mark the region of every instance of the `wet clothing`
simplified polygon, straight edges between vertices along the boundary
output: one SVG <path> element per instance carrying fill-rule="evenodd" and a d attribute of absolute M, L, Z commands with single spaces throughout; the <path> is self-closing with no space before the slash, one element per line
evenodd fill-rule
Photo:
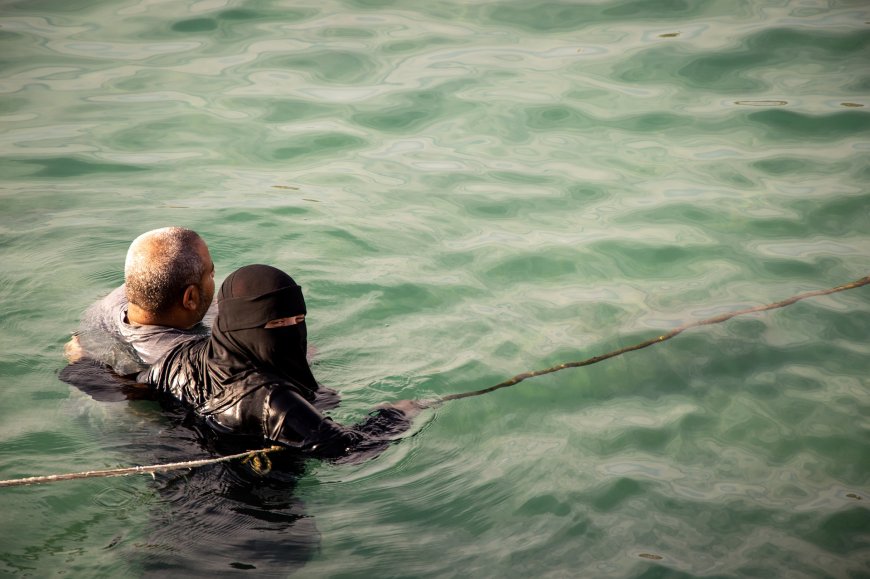
<path fill-rule="evenodd" d="M 207 335 L 209 331 L 208 324 L 215 314 L 214 305 L 203 321 L 189 329 L 178 329 L 165 326 L 130 324 L 127 319 L 128 302 L 123 284 L 89 308 L 83 316 L 81 326 L 77 334 L 82 348 L 89 357 L 111 367 L 119 374 L 124 375 L 140 372 L 178 344 Z"/>
<path fill-rule="evenodd" d="M 319 387 L 311 372 L 307 359 L 307 331 L 305 321 L 292 325 L 267 329 L 263 327 L 268 321 L 304 315 L 307 311 L 301 288 L 284 272 L 266 265 L 252 265 L 233 272 L 222 285 L 218 295 L 218 301 L 225 311 L 216 319 L 209 354 L 209 365 L 213 378 L 219 378 L 256 369 L 288 379 L 298 393 L 310 402 Z"/>
<path fill-rule="evenodd" d="M 306 314 L 301 288 L 284 272 L 265 265 L 245 266 L 230 275 L 222 285 L 218 296 L 219 310 L 211 336 L 179 344 L 138 377 L 139 381 L 152 385 L 158 392 L 169 395 L 192 409 L 216 431 L 261 436 L 267 440 L 296 448 L 320 457 L 339 457 L 352 452 L 380 450 L 388 444 L 389 438 L 407 429 L 410 424 L 402 411 L 390 408 L 375 411 L 362 423 L 352 428 L 344 427 L 323 416 L 313 405 L 320 389 L 306 361 L 307 335 L 304 321 L 297 324 L 267 329 L 263 327 L 268 321 Z"/>

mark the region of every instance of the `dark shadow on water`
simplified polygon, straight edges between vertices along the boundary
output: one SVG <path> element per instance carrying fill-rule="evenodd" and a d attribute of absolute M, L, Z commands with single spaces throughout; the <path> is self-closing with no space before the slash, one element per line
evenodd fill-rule
<path fill-rule="evenodd" d="M 312 518 L 305 513 L 303 502 L 293 495 L 298 478 L 304 473 L 305 462 L 290 450 L 271 454 L 257 466 L 254 461 L 234 461 L 156 474 L 152 483 L 155 497 L 149 506 L 150 524 L 147 540 L 127 546 L 130 568 L 138 577 L 223 577 L 228 576 L 285 577 L 303 567 L 318 548 L 320 537 Z M 152 429 L 145 427 L 134 440 L 124 444 L 113 445 L 113 449 L 130 456 L 130 462 L 142 465 L 178 462 L 237 453 L 261 447 L 262 441 L 247 437 L 217 436 L 195 416 L 171 401 L 160 401 L 163 420 L 155 421 Z M 88 361 L 82 361 L 64 368 L 58 377 L 103 402 L 146 398 L 150 393 L 117 376 L 104 366 Z"/>

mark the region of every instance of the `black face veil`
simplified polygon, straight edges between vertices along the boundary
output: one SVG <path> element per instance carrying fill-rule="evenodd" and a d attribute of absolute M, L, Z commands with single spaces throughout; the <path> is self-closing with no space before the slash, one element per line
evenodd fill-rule
<path fill-rule="evenodd" d="M 311 399 L 318 387 L 307 362 L 307 331 L 304 321 L 295 325 L 266 329 L 263 325 L 272 320 L 306 314 L 306 308 L 301 289 L 290 276 L 278 269 L 265 265 L 249 265 L 236 270 L 223 283 L 218 296 L 219 312 L 213 328 L 213 347 L 210 365 L 219 365 L 223 380 L 241 373 L 261 371 L 275 374 L 303 387 L 307 391 L 299 393 Z"/>

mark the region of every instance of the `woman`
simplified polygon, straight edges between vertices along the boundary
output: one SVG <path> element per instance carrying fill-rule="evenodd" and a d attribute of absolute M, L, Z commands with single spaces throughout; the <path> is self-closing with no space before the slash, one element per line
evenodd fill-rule
<path fill-rule="evenodd" d="M 358 451 L 383 449 L 390 437 L 408 429 L 411 417 L 421 408 L 411 400 L 378 409 L 363 422 L 351 428 L 342 426 L 323 416 L 313 404 L 323 390 L 314 379 L 307 361 L 306 307 L 300 287 L 285 273 L 268 265 L 248 265 L 234 272 L 222 283 L 218 298 L 218 313 L 210 337 L 176 346 L 137 379 L 191 407 L 216 431 L 261 436 L 272 442 L 294 447 L 321 457 L 336 457 Z"/>

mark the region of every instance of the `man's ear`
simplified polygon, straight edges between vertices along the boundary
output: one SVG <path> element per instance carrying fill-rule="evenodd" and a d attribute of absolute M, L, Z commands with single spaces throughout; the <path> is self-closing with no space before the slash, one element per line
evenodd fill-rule
<path fill-rule="evenodd" d="M 198 308 L 201 297 L 199 289 L 196 285 L 192 284 L 187 286 L 183 295 L 182 305 L 185 310 L 196 311 Z"/>

